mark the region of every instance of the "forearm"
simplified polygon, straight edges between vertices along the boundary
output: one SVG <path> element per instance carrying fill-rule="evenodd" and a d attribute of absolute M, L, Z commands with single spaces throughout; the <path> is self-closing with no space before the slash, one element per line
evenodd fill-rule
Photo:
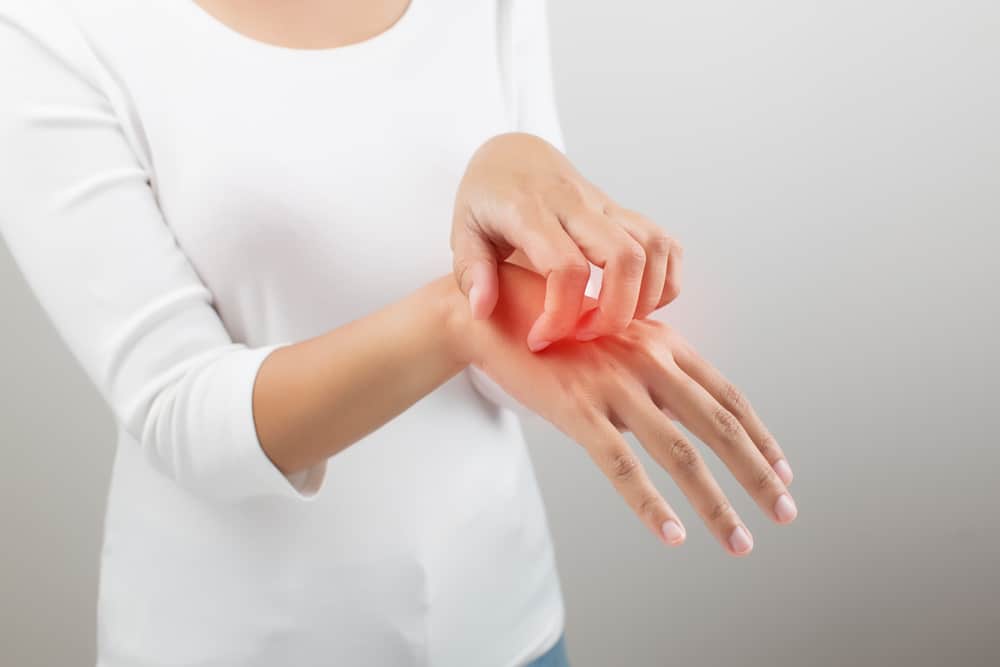
<path fill-rule="evenodd" d="M 389 421 L 463 369 L 469 363 L 462 332 L 469 308 L 450 274 L 437 279 L 396 302 L 369 315 L 318 336 L 274 351 L 260 366 L 253 393 L 253 410 L 258 436 L 266 455 L 286 474 L 300 471 L 341 451 Z"/>

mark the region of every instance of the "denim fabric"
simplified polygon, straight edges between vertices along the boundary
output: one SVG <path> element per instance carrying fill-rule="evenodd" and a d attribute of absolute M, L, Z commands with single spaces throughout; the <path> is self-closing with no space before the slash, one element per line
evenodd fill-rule
<path fill-rule="evenodd" d="M 559 639 L 553 647 L 543 655 L 538 658 L 524 667 L 569 667 L 569 662 L 565 647 L 565 635 L 561 635 Z"/>

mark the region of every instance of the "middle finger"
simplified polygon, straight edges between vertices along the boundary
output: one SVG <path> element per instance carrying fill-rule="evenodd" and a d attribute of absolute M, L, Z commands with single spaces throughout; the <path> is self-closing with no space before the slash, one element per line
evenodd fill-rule
<path fill-rule="evenodd" d="M 615 410 L 654 460 L 668 472 L 719 542 L 734 556 L 747 555 L 753 548 L 753 537 L 725 495 L 698 451 L 664 413 L 647 396 L 637 399 L 631 398 Z"/>
<path fill-rule="evenodd" d="M 797 516 L 797 508 L 785 485 L 732 413 L 725 409 L 708 391 L 679 368 L 675 366 L 662 375 L 652 390 L 657 401 L 666 406 L 700 439 L 708 444 L 765 513 L 778 523 L 789 523 Z"/>

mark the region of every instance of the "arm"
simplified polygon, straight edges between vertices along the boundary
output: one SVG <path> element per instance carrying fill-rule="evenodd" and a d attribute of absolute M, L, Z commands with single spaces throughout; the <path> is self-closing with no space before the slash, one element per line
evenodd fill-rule
<path fill-rule="evenodd" d="M 262 447 L 277 467 L 287 474 L 304 470 L 339 452 L 399 414 L 468 365 L 462 334 L 468 306 L 450 275 L 445 275 L 393 304 L 363 318 L 313 338 L 274 351 L 261 366 L 253 396 L 255 420 Z"/>
<path fill-rule="evenodd" d="M 476 320 L 451 276 L 445 276 L 377 313 L 297 345 L 277 350 L 262 366 L 255 398 L 263 446 L 280 467 L 292 472 L 338 452 L 393 417 L 468 364 L 478 369 L 527 409 L 542 416 L 580 444 L 646 526 L 667 545 L 680 544 L 686 535 L 679 516 L 660 494 L 620 432 L 631 431 L 676 481 L 718 541 L 735 557 L 752 550 L 752 536 L 697 451 L 668 416 L 673 415 L 714 450 L 767 516 L 781 525 L 793 521 L 798 511 L 787 488 L 792 476 L 782 450 L 744 396 L 676 332 L 656 320 L 635 320 L 621 333 L 590 342 L 560 341 L 541 353 L 531 353 L 523 338 L 544 305 L 544 280 L 533 272 L 506 261 L 499 266 L 500 301 L 489 320 Z M 597 300 L 585 298 L 585 312 L 599 307 Z"/>
<path fill-rule="evenodd" d="M 140 129 L 131 124 L 127 99 L 67 15 L 47 3 L 22 2 L 0 6 L 0 62 L 18 65 L 0 68 L 0 233 L 45 312 L 125 430 L 136 440 L 153 467 L 191 491 L 229 501 L 260 495 L 305 498 L 317 489 L 327 457 L 392 418 L 462 368 L 450 336 L 450 293 L 459 294 L 450 274 L 364 319 L 304 342 L 283 341 L 254 348 L 233 340 L 213 306 L 212 297 L 177 243 L 156 202 Z"/>
<path fill-rule="evenodd" d="M 580 442 L 650 529 L 670 544 L 684 540 L 680 521 L 649 481 L 618 429 L 631 430 L 670 473 L 720 541 L 736 555 L 749 552 L 751 537 L 696 452 L 660 409 L 668 409 L 711 446 L 766 513 L 781 524 L 794 520 L 796 509 L 784 485 L 792 480 L 780 448 L 743 396 L 674 332 L 654 321 L 635 320 L 621 333 L 589 342 L 560 341 L 539 355 L 528 351 L 524 337 L 545 306 L 546 282 L 535 273 L 501 262 L 498 309 L 488 320 L 474 320 L 451 275 L 443 277 L 371 316 L 301 343 L 284 342 L 253 348 L 232 339 L 156 206 L 141 146 L 128 122 L 127 103 L 82 38 L 62 15 L 31 2 L 0 6 L 0 62 L 18 62 L 18 68 L 0 68 L 0 231 L 44 309 L 118 419 L 157 470 L 191 490 L 231 502 L 264 494 L 303 498 L 310 489 L 292 484 L 288 475 L 311 466 L 320 471 L 327 457 L 393 417 L 469 363 L 480 367 L 511 396 Z"/>

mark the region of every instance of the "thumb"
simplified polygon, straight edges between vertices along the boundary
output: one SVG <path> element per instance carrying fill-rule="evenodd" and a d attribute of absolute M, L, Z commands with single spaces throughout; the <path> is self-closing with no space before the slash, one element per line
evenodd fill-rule
<path fill-rule="evenodd" d="M 466 233 L 462 242 L 455 249 L 453 264 L 453 271 L 461 291 L 467 296 L 474 319 L 486 319 L 493 313 L 498 297 L 497 264 L 495 252 L 491 243 L 475 233 Z"/>

